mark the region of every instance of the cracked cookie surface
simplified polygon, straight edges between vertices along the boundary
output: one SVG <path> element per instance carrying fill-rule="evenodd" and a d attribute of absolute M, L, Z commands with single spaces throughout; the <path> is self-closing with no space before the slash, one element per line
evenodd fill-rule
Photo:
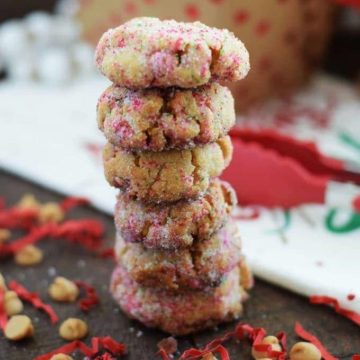
<path fill-rule="evenodd" d="M 213 179 L 205 194 L 197 199 L 189 201 L 183 200 L 169 204 L 147 204 L 133 199 L 126 193 L 120 192 L 117 200 L 114 217 L 117 230 L 125 241 L 130 242 L 137 242 L 148 248 L 163 249 L 174 249 L 187 247 L 192 245 L 194 241 L 201 241 L 208 238 L 216 231 L 224 225 L 237 201 L 235 192 L 231 186 L 227 183 L 218 179 Z"/>
<path fill-rule="evenodd" d="M 233 147 L 229 136 L 225 136 L 212 143 L 191 149 L 177 151 L 173 150 L 161 152 L 147 152 L 137 153 L 125 151 L 108 143 L 104 148 L 103 154 L 105 175 L 108 182 L 112 185 L 145 202 L 170 202 L 182 199 L 195 198 L 205 193 L 212 178 L 219 176 L 228 165 L 231 160 Z"/>
<path fill-rule="evenodd" d="M 234 100 L 229 89 L 217 83 L 212 83 L 199 88 L 186 90 L 175 88 L 168 88 L 164 89 L 156 88 L 141 90 L 131 90 L 124 87 L 110 86 L 100 97 L 97 107 L 97 119 L 99 128 L 103 131 L 109 142 L 124 149 L 137 150 L 161 151 L 171 149 L 183 149 L 215 141 L 220 137 L 226 135 L 235 122 Z"/>
<path fill-rule="evenodd" d="M 220 286 L 203 291 L 191 291 L 179 294 L 173 294 L 165 291 L 152 288 L 139 286 L 136 282 L 131 279 L 126 271 L 123 267 L 118 266 L 112 275 L 111 288 L 112 295 L 122 309 L 128 316 L 141 322 L 150 327 L 155 327 L 174 335 L 185 335 L 197 331 L 212 327 L 224 321 L 231 321 L 240 317 L 243 309 L 242 303 L 247 299 L 247 295 L 240 282 L 240 271 L 237 266 L 229 273 Z"/>
<path fill-rule="evenodd" d="M 236 81 L 244 78 L 250 69 L 248 53 L 243 43 L 231 32 L 209 27 L 199 22 L 191 23 L 185 23 L 168 20 L 162 21 L 156 18 L 143 17 L 133 19 L 114 29 L 110 29 L 102 35 L 96 49 L 96 63 L 99 70 L 115 84 L 131 88 L 164 87 L 176 86 L 184 88 L 191 88 L 203 85 L 212 80 L 219 81 Z"/>
<path fill-rule="evenodd" d="M 126 243 L 119 234 L 117 234 L 115 250 L 117 260 L 126 270 L 131 278 L 138 283 L 144 286 L 160 288 L 181 292 L 193 289 L 203 289 L 218 286 L 221 282 L 226 274 L 239 264 L 241 259 L 241 239 L 237 227 L 234 223 L 230 222 L 208 239 L 195 242 L 191 247 L 184 249 L 178 249 L 174 251 L 154 249 L 148 249 L 140 244 L 130 243 Z"/>

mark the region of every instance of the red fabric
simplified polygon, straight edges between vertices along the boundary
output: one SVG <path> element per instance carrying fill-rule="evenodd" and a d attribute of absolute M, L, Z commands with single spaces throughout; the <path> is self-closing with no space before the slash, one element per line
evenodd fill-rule
<path fill-rule="evenodd" d="M 321 353 L 323 359 L 326 360 L 339 360 L 339 359 L 330 354 L 320 341 L 314 335 L 307 331 L 302 327 L 300 323 L 297 322 L 295 326 L 295 331 L 298 336 L 304 340 L 308 341 L 317 347 Z"/>
<path fill-rule="evenodd" d="M 53 308 L 49 305 L 43 302 L 42 300 L 37 293 L 31 292 L 15 281 L 11 281 L 8 285 L 9 289 L 15 291 L 19 297 L 19 298 L 32 304 L 32 305 L 40 310 L 44 311 L 49 317 L 53 325 L 57 323 L 59 319 Z"/>
<path fill-rule="evenodd" d="M 322 155 L 314 143 L 302 141 L 280 133 L 272 129 L 266 129 L 259 131 L 246 129 L 234 128 L 230 133 L 232 137 L 234 149 L 233 159 L 229 167 L 224 171 L 222 178 L 230 182 L 236 190 L 240 204 L 245 205 L 257 204 L 271 207 L 278 206 L 288 208 L 305 203 L 324 203 L 326 187 L 330 180 L 360 182 L 360 175 L 346 170 L 341 161 Z"/>

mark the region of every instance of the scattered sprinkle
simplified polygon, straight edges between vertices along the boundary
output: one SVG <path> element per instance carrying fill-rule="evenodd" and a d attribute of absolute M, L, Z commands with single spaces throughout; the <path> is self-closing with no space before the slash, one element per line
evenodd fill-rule
<path fill-rule="evenodd" d="M 85 312 L 87 312 L 93 307 L 99 304 L 99 298 L 94 288 L 90 285 L 83 281 L 75 281 L 75 283 L 78 287 L 79 288 L 85 290 L 86 294 L 84 298 L 80 299 L 79 304 L 80 309 Z"/>
<path fill-rule="evenodd" d="M 56 324 L 59 320 L 57 315 L 54 310 L 51 306 L 43 302 L 43 301 L 39 296 L 38 294 L 33 292 L 33 293 L 28 291 L 27 289 L 20 284 L 15 281 L 11 281 L 8 285 L 9 289 L 15 291 L 19 297 L 21 299 L 31 304 L 36 308 L 45 312 L 49 317 L 52 323 L 52 324 Z"/>
<path fill-rule="evenodd" d="M 334 308 L 335 312 L 349 319 L 358 325 L 360 325 L 360 314 L 354 311 L 349 310 L 342 308 L 338 300 L 334 298 L 327 296 L 318 296 L 314 295 L 309 298 L 310 299 L 310 303 L 315 304 L 323 304 L 331 306 Z"/>

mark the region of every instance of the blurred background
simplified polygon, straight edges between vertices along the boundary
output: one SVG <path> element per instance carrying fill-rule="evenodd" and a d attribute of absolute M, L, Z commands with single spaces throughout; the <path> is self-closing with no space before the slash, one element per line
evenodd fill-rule
<path fill-rule="evenodd" d="M 244 41 L 251 54 L 252 70 L 247 79 L 235 86 L 234 93 L 237 98 L 237 109 L 244 109 L 255 102 L 264 100 L 272 96 L 288 94 L 292 90 L 302 85 L 310 78 L 314 71 L 320 69 L 353 81 L 359 81 L 360 47 L 360 7 L 355 0 L 270 0 L 266 1 L 262 0 L 200 0 L 169 2 L 165 0 L 46 0 L 22 1 L 2 0 L 0 6 L 0 66 L 2 78 L 13 81 L 37 81 L 54 85 L 65 85 L 80 78 L 94 75 L 93 58 L 93 48 L 102 33 L 107 29 L 118 25 L 134 16 L 155 16 L 187 21 L 199 20 L 209 25 L 229 28 Z"/>

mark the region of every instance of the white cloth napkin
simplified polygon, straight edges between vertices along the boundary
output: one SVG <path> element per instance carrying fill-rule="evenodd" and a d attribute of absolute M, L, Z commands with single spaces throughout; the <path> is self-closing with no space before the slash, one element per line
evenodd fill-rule
<path fill-rule="evenodd" d="M 105 141 L 96 126 L 95 109 L 97 99 L 108 83 L 103 79 L 95 78 L 74 84 L 70 87 L 58 88 L 47 87 L 43 85 L 4 83 L 0 84 L 0 166 L 6 169 L 61 193 L 88 197 L 97 208 L 112 213 L 115 200 L 116 191 L 106 184 L 103 174 L 101 159 L 101 148 Z M 304 295 L 327 295 L 337 298 L 345 308 L 360 312 L 360 235 L 359 218 L 350 211 L 329 209 L 321 205 L 306 205 L 287 212 L 279 210 L 256 209 L 259 215 L 253 220 L 237 220 L 243 236 L 244 251 L 256 275 L 268 281 Z M 307 89 L 293 96 L 291 100 L 296 108 L 301 107 L 320 109 L 328 106 L 329 95 L 333 94 L 337 101 L 331 105 L 331 124 L 320 131 L 303 111 L 296 112 L 292 124 L 282 124 L 281 130 L 301 138 L 314 140 L 325 154 L 344 160 L 356 169 L 360 164 L 360 103 L 351 87 L 337 81 L 319 76 Z M 270 109 L 277 109 L 279 102 L 272 102 L 254 113 L 254 117 L 245 119 L 253 125 L 263 124 L 280 127 L 272 118 Z M 252 208 L 237 208 L 238 218 L 242 219 Z M 346 298 L 351 293 L 356 297 L 351 301 Z"/>

